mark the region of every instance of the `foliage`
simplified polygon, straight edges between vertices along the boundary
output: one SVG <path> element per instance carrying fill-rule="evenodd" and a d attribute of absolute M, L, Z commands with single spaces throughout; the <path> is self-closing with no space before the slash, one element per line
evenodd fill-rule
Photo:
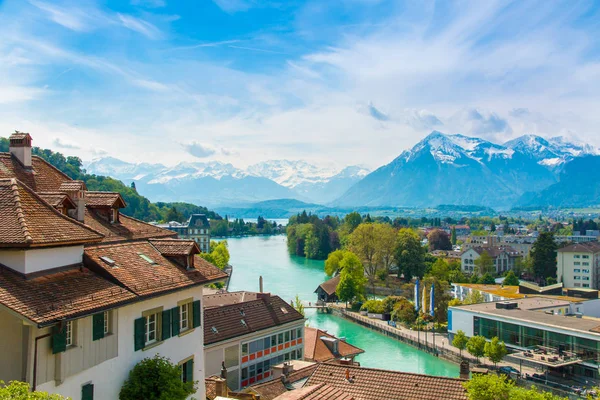
<path fill-rule="evenodd" d="M 405 297 L 401 296 L 388 296 L 382 300 L 384 307 L 385 311 L 383 312 L 387 313 L 391 313 L 398 302 L 404 301 L 408 301 Z"/>
<path fill-rule="evenodd" d="M 425 265 L 424 260 L 425 250 L 422 246 L 418 236 L 412 229 L 403 228 L 398 232 L 395 259 L 399 269 L 399 273 L 403 274 L 405 280 L 409 281 L 414 277 L 423 278 L 425 271 Z"/>
<path fill-rule="evenodd" d="M 330 253 L 340 247 L 339 235 L 332 227 L 330 223 L 332 217 L 326 217 L 322 219 L 315 215 L 309 214 L 306 211 L 291 218 L 286 229 L 288 241 L 288 250 L 291 254 L 305 257 L 311 259 L 318 259 L 323 260 L 327 258 Z"/>
<path fill-rule="evenodd" d="M 382 300 L 377 300 L 373 299 L 367 301 L 362 305 L 361 310 L 376 314 L 381 314 L 385 313 L 386 310 L 385 305 Z"/>
<path fill-rule="evenodd" d="M 475 267 L 475 271 L 478 275 L 482 276 L 486 274 L 494 272 L 494 262 L 492 258 L 487 251 L 483 251 L 478 258 L 474 260 Z"/>
<path fill-rule="evenodd" d="M 485 337 L 481 336 L 474 336 L 468 339 L 467 346 L 467 351 L 472 355 L 477 358 L 478 362 L 480 357 L 484 356 L 485 352 L 485 347 L 486 341 Z"/>
<path fill-rule="evenodd" d="M 451 234 L 451 243 L 452 245 L 456 245 L 457 243 L 456 231 L 455 227 L 452 227 Z"/>
<path fill-rule="evenodd" d="M 462 351 L 466 348 L 468 340 L 468 339 L 464 331 L 460 330 L 458 330 L 454 337 L 452 341 L 452 346 L 456 347 L 460 351 L 460 355 L 462 358 Z"/>
<path fill-rule="evenodd" d="M 434 302 L 435 300 L 433 321 L 437 323 L 447 323 L 447 313 L 449 301 L 452 299 L 450 293 L 450 286 L 447 281 L 440 280 L 436 277 L 430 276 L 423 279 L 423 287 L 427 292 L 427 303 L 429 303 L 429 294 L 432 283 L 434 287 Z M 429 315 L 429 305 L 424 312 Z"/>
<path fill-rule="evenodd" d="M 298 294 L 296 294 L 295 299 L 296 300 L 292 300 L 291 304 L 294 309 L 304 316 L 305 316 L 304 306 L 303 305 Z"/>
<path fill-rule="evenodd" d="M 534 243 L 530 254 L 532 259 L 533 271 L 536 278 L 541 280 L 550 277 L 556 277 L 557 267 L 557 245 L 554 239 L 553 233 L 549 232 L 542 232 Z"/>
<path fill-rule="evenodd" d="M 410 325 L 414 324 L 418 316 L 418 314 L 413 303 L 412 303 L 406 299 L 404 299 L 397 302 L 396 303 L 393 310 L 391 314 L 391 318 L 395 321 Z"/>
<path fill-rule="evenodd" d="M 326 260 L 324 265 L 325 269 L 325 273 L 329 276 L 333 276 L 341 269 L 339 264 L 343 258 L 346 252 L 345 250 L 337 250 L 331 253 L 330 253 Z"/>
<path fill-rule="evenodd" d="M 519 284 L 519 280 L 513 271 L 509 271 L 506 276 L 503 282 L 503 285 L 508 286 L 518 286 Z"/>
<path fill-rule="evenodd" d="M 230 257 L 227 241 L 224 240 L 219 242 L 211 241 L 210 246 L 210 253 L 201 253 L 200 256 L 207 261 L 218 267 L 218 268 L 222 270 L 226 268 L 229 263 Z"/>
<path fill-rule="evenodd" d="M 476 290 L 471 290 L 467 296 L 465 297 L 464 302 L 465 305 L 483 303 L 485 300 L 483 295 L 480 291 Z"/>
<path fill-rule="evenodd" d="M 495 284 L 495 280 L 493 276 L 488 272 L 489 273 L 485 273 L 478 281 L 479 284 L 486 284 L 490 285 L 491 284 Z"/>
<path fill-rule="evenodd" d="M 519 387 L 515 385 L 514 381 L 510 380 L 504 375 L 497 375 L 489 374 L 487 375 L 476 375 L 470 380 L 463 384 L 467 392 L 468 400 L 566 400 L 566 398 L 556 396 L 549 392 L 540 392 L 534 386 L 530 389 Z"/>
<path fill-rule="evenodd" d="M 190 395 L 196 392 L 197 382 L 190 382 L 184 383 L 181 379 L 181 371 L 180 367 L 171 363 L 169 359 L 156 354 L 153 358 L 146 358 L 139 362 L 130 372 L 128 377 L 120 391 L 119 400 L 137 400 L 141 399 L 156 400 L 184 400 Z"/>
<path fill-rule="evenodd" d="M 500 341 L 498 337 L 493 337 L 490 342 L 486 342 L 484 348 L 484 352 L 486 357 L 496 365 L 499 362 L 506 356 L 507 352 L 506 346 L 505 346 L 504 342 Z"/>
<path fill-rule="evenodd" d="M 452 244 L 450 236 L 447 233 L 440 229 L 435 229 L 429 233 L 428 237 L 429 251 L 440 250 L 452 250 Z"/>
<path fill-rule="evenodd" d="M 57 394 L 49 394 L 46 392 L 31 392 L 29 384 L 24 382 L 16 381 L 10 381 L 9 384 L 5 384 L 5 382 L 0 380 L 0 399 L 5 400 L 65 400 L 69 399 Z"/>
<path fill-rule="evenodd" d="M 364 276 L 364 268 L 356 255 L 350 252 L 347 252 L 339 263 L 340 269 L 340 281 L 336 289 L 336 294 L 339 299 L 346 302 L 355 300 L 363 297 L 366 280 Z"/>
<path fill-rule="evenodd" d="M 553 285 L 557 283 L 557 279 L 554 277 L 550 276 L 545 279 L 546 285 Z"/>
<path fill-rule="evenodd" d="M 381 269 L 387 272 L 392 264 L 393 260 L 396 243 L 396 233 L 393 227 L 388 224 L 376 223 L 360 223 L 349 236 L 348 241 L 348 248 L 358 256 L 365 266 L 365 271 L 367 275 L 372 281 L 377 275 L 378 270 Z"/>

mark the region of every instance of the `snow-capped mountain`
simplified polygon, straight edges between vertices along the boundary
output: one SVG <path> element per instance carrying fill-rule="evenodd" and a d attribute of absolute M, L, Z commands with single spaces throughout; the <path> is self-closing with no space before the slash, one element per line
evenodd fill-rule
<path fill-rule="evenodd" d="M 588 144 L 569 141 L 562 136 L 545 139 L 536 135 L 525 135 L 506 142 L 504 146 L 520 152 L 530 157 L 535 160 L 540 164 L 553 169 L 561 166 L 575 158 L 587 155 L 599 155 L 599 150 Z"/>
<path fill-rule="evenodd" d="M 252 175 L 270 179 L 286 187 L 293 188 L 301 184 L 323 182 L 327 181 L 338 172 L 335 168 L 318 167 L 301 160 L 296 161 L 284 160 L 272 160 L 268 161 L 262 162 L 253 165 L 247 168 L 247 172 Z"/>

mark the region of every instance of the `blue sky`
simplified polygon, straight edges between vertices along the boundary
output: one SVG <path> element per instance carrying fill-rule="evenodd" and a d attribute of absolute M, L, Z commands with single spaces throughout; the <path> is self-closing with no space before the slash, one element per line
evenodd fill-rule
<path fill-rule="evenodd" d="M 391 160 L 432 130 L 475 135 L 499 142 L 530 132 L 548 137 L 562 135 L 600 145 L 600 41 L 600 5 L 593 1 L 430 1 L 338 0 L 334 1 L 216 0 L 175 1 L 171 0 L 91 1 L 7 0 L 0 3 L 0 22 L 4 29 L 0 41 L 0 128 L 5 135 L 16 129 L 32 133 L 35 144 L 89 159 L 107 154 L 130 161 L 165 162 L 221 160 L 242 167 L 262 160 L 286 158 L 340 166 L 360 163 L 374 168 Z"/>

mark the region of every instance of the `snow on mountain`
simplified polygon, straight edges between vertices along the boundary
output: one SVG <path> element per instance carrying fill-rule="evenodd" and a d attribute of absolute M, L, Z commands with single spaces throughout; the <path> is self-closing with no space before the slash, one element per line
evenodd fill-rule
<path fill-rule="evenodd" d="M 540 164 L 552 169 L 562 165 L 576 157 L 580 157 L 586 155 L 596 155 L 600 154 L 598 150 L 591 145 L 568 140 L 562 136 L 545 139 L 536 135 L 525 135 L 506 142 L 504 146 L 524 154 L 535 160 Z"/>
<path fill-rule="evenodd" d="M 303 183 L 315 183 L 328 181 L 332 176 L 336 175 L 338 171 L 333 168 L 322 167 L 318 167 L 301 160 L 297 161 L 283 160 L 271 160 L 269 161 L 261 162 L 253 165 L 247 168 L 247 172 L 252 175 L 270 179 L 286 187 L 293 188 Z"/>
<path fill-rule="evenodd" d="M 148 184 L 159 183 L 165 183 L 173 179 L 182 180 L 188 180 L 209 177 L 220 180 L 224 177 L 231 177 L 235 179 L 241 179 L 249 175 L 246 172 L 235 167 L 229 163 L 222 163 L 215 160 L 210 162 L 182 162 L 171 168 L 166 168 L 149 181 Z"/>

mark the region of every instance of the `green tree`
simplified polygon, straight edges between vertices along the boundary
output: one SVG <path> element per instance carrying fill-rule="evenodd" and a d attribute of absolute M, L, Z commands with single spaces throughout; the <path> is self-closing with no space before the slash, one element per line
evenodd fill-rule
<path fill-rule="evenodd" d="M 418 316 L 418 314 L 413 303 L 412 303 L 406 299 L 397 301 L 392 312 L 391 317 L 394 321 L 403 323 L 407 325 L 411 325 L 414 324 Z"/>
<path fill-rule="evenodd" d="M 344 223 L 347 227 L 349 235 L 350 234 L 361 224 L 362 220 L 362 219 L 361 215 L 357 212 L 352 212 L 348 214 L 347 214 L 344 219 Z"/>
<path fill-rule="evenodd" d="M 485 300 L 483 295 L 480 291 L 476 290 L 471 290 L 464 300 L 464 304 L 468 305 L 469 304 L 474 304 L 483 303 Z"/>
<path fill-rule="evenodd" d="M 427 237 L 430 251 L 439 250 L 452 250 L 452 244 L 450 236 L 447 233 L 440 229 L 436 229 L 431 231 Z"/>
<path fill-rule="evenodd" d="M 530 254 L 531 254 L 533 270 L 535 277 L 542 280 L 548 277 L 552 277 L 556 278 L 557 264 L 557 246 L 552 232 L 542 232 L 534 243 Z"/>
<path fill-rule="evenodd" d="M 119 394 L 119 400 L 137 400 L 141 399 L 154 400 L 184 400 L 190 395 L 196 392 L 197 388 L 197 382 L 183 382 L 181 378 L 182 371 L 180 367 L 171 363 L 169 359 L 156 354 L 153 358 L 146 358 L 141 361 L 132 369 Z"/>
<path fill-rule="evenodd" d="M 363 263 L 366 273 L 369 278 L 374 278 L 377 271 L 377 266 L 375 261 L 377 250 L 377 237 L 375 229 L 375 224 L 369 223 L 360 223 L 352 233 L 349 238 L 349 250 L 351 251 L 359 257 Z"/>
<path fill-rule="evenodd" d="M 507 350 L 504 342 L 500 341 L 498 337 L 493 337 L 490 342 L 486 342 L 484 347 L 484 351 L 485 355 L 489 360 L 493 362 L 495 366 L 506 356 Z"/>
<path fill-rule="evenodd" d="M 557 279 L 554 277 L 551 276 L 547 277 L 545 281 L 546 285 L 553 285 L 557 283 Z"/>
<path fill-rule="evenodd" d="M 68 400 L 70 399 L 57 394 L 49 394 L 46 392 L 31 392 L 29 384 L 24 382 L 16 381 L 12 381 L 7 384 L 3 381 L 0 380 L 0 399 L 3 400 Z"/>
<path fill-rule="evenodd" d="M 495 284 L 495 280 L 491 274 L 489 273 L 485 273 L 478 281 L 479 284 L 486 284 L 488 285 Z"/>
<path fill-rule="evenodd" d="M 467 346 L 466 346 L 468 353 L 476 357 L 478 362 L 480 357 L 484 356 L 485 352 L 485 347 L 486 341 L 485 337 L 481 336 L 474 336 L 468 339 Z"/>
<path fill-rule="evenodd" d="M 460 355 L 462 358 L 462 351 L 466 348 L 468 340 L 468 339 L 464 331 L 460 330 L 458 330 L 454 337 L 452 341 L 452 346 L 457 347 L 455 348 L 459 349 Z"/>
<path fill-rule="evenodd" d="M 295 299 L 296 300 L 293 300 L 291 304 L 294 309 L 304 316 L 305 316 L 305 313 L 304 306 L 302 303 L 298 294 L 296 294 Z"/>
<path fill-rule="evenodd" d="M 487 251 L 483 251 L 478 258 L 474 260 L 475 267 L 475 271 L 478 275 L 482 276 L 487 273 L 491 273 L 495 272 L 494 269 L 494 262 L 492 258 Z"/>
<path fill-rule="evenodd" d="M 364 276 L 364 268 L 359 258 L 351 252 L 347 252 L 339 263 L 341 272 L 340 273 L 340 281 L 336 289 L 336 294 L 339 299 L 346 302 L 362 298 L 364 293 L 364 288 L 366 283 L 366 279 Z"/>
<path fill-rule="evenodd" d="M 200 257 L 211 263 L 217 267 L 222 270 L 226 268 L 229 263 L 230 258 L 230 254 L 228 250 L 228 246 L 227 241 L 224 240 L 219 242 L 211 241 L 210 246 L 210 253 L 201 253 Z"/>
<path fill-rule="evenodd" d="M 503 285 L 506 286 L 518 286 L 519 284 L 519 280 L 513 271 L 509 271 L 506 276 L 503 282 Z"/>
<path fill-rule="evenodd" d="M 540 392 L 534 387 L 529 389 L 516 386 L 514 381 L 510 380 L 504 375 L 499 375 L 488 374 L 486 375 L 476 375 L 471 379 L 463 383 L 469 400 L 567 400 L 567 397 L 556 396 L 549 392 Z"/>
<path fill-rule="evenodd" d="M 456 231 L 455 227 L 452 227 L 451 234 L 451 241 L 452 245 L 456 245 L 457 243 Z"/>
<path fill-rule="evenodd" d="M 426 275 L 436 277 L 441 280 L 445 281 L 449 281 L 450 270 L 448 262 L 442 258 L 438 258 L 432 266 L 429 273 Z"/>
<path fill-rule="evenodd" d="M 340 270 L 340 266 L 339 264 L 343 258 L 346 252 L 345 250 L 337 250 L 331 253 L 330 253 L 327 259 L 324 264 L 325 272 L 328 276 L 332 276 L 336 274 Z"/>
<path fill-rule="evenodd" d="M 404 274 L 404 280 L 409 281 L 414 277 L 422 278 L 424 275 L 426 267 L 424 260 L 425 250 L 421 244 L 419 237 L 412 229 L 404 228 L 398 232 L 395 259 L 399 269 L 399 273 Z"/>

